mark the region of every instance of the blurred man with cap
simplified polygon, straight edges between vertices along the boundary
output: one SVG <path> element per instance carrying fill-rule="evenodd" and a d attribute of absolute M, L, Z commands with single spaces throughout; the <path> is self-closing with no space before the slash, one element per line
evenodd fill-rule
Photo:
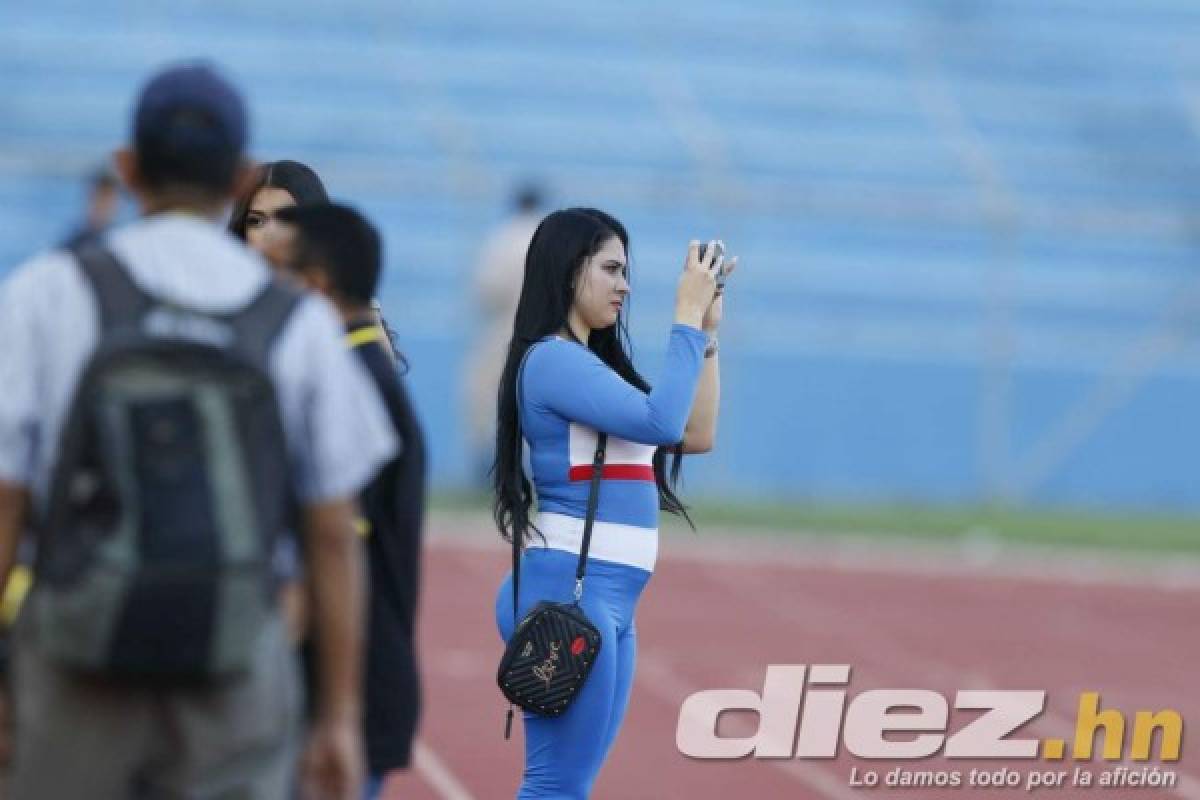
<path fill-rule="evenodd" d="M 277 799 L 288 795 L 293 781 L 300 711 L 297 666 L 281 620 L 276 612 L 256 640 L 252 666 L 223 682 L 193 686 L 150 686 L 77 675 L 44 652 L 35 615 L 23 614 L 14 633 L 11 796 L 17 798 L 239 797 Z M 304 755 L 304 775 L 314 797 L 357 798 L 362 778 L 361 707 L 362 553 L 354 532 L 355 495 L 397 451 L 398 441 L 365 371 L 342 346 L 338 316 L 326 300 L 299 296 L 267 352 L 266 371 L 273 385 L 286 442 L 289 483 L 297 501 L 313 610 L 320 687 L 315 721 Z M 209 65 L 187 64 L 162 71 L 144 87 L 135 109 L 131 148 L 115 154 L 116 169 L 142 209 L 142 218 L 103 237 L 103 245 L 140 291 L 164 307 L 219 320 L 241 312 L 275 283 L 266 264 L 219 225 L 225 208 L 248 173 L 246 112 L 238 92 Z M 59 250 L 33 258 L 0 284 L 0 339 L 7 347 L 0 371 L 0 584 L 9 574 L 19 536 L 45 512 L 58 445 L 75 386 L 96 348 L 101 310 L 74 252 Z M 39 592 L 36 573 L 30 603 Z"/>

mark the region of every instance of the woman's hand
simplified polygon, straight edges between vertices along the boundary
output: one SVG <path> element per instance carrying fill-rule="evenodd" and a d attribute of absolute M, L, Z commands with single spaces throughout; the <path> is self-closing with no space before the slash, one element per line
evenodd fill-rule
<path fill-rule="evenodd" d="M 702 330 L 711 336 L 717 332 L 723 317 L 723 300 L 724 288 L 718 288 L 704 316 L 702 324 Z M 724 272 L 726 279 L 736 268 L 738 260 L 736 256 L 725 261 Z"/>
<path fill-rule="evenodd" d="M 716 277 L 712 270 L 715 248 L 708 247 L 702 259 L 699 254 L 699 242 L 694 240 L 689 243 L 687 257 L 677 290 L 675 322 L 684 324 L 700 329 L 706 314 L 713 302 L 716 289 Z"/>

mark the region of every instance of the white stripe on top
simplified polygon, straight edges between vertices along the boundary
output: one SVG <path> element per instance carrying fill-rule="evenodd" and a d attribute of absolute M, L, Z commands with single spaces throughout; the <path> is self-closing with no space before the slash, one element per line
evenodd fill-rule
<path fill-rule="evenodd" d="M 593 527 L 589 550 L 589 559 L 593 558 L 639 568 L 652 573 L 655 566 L 658 548 L 658 530 L 596 520 Z M 580 518 L 549 512 L 542 512 L 537 515 L 535 524 L 545 537 L 545 548 L 563 550 L 577 555 L 581 548 L 585 521 Z M 543 547 L 541 540 L 535 532 L 529 547 Z"/>
<path fill-rule="evenodd" d="M 626 440 L 610 434 L 606 446 L 606 464 L 652 465 L 656 447 Z M 598 439 L 597 433 L 593 428 L 571 421 L 568 427 L 569 453 L 569 467 L 592 466 Z"/>

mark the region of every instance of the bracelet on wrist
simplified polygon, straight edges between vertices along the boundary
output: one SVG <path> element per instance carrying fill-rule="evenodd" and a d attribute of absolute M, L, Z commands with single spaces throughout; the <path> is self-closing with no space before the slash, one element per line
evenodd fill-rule
<path fill-rule="evenodd" d="M 704 353 L 704 358 L 711 358 L 717 354 L 719 347 L 717 337 L 714 335 L 709 337 Z"/>

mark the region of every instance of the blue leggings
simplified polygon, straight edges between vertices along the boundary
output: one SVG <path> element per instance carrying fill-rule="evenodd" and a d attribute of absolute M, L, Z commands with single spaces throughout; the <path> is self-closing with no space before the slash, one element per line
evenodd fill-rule
<path fill-rule="evenodd" d="M 578 697 L 563 715 L 557 718 L 545 718 L 525 712 L 525 770 L 517 799 L 585 800 L 623 722 L 633 681 L 636 653 L 635 605 L 651 573 L 633 566 L 589 559 L 581 607 L 600 632 L 603 641 L 594 667 Z M 520 616 L 524 616 L 539 600 L 569 601 L 573 598 L 574 574 L 579 556 L 565 551 L 534 547 L 527 549 L 521 563 Z M 511 574 L 507 575 L 496 597 L 496 621 L 502 637 L 506 642 L 513 629 Z"/>

